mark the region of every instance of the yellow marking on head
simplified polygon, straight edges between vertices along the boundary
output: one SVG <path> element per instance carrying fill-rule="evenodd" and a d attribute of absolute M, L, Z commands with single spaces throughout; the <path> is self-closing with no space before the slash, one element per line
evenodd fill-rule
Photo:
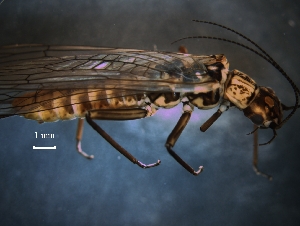
<path fill-rule="evenodd" d="M 270 107 L 274 107 L 274 101 L 271 97 L 267 96 L 265 98 L 265 103 Z"/>

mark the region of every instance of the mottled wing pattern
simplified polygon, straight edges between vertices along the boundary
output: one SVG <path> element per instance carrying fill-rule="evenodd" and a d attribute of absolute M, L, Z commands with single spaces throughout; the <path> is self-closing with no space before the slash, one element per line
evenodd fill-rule
<path fill-rule="evenodd" d="M 62 96 L 73 95 L 74 91 L 81 90 L 78 92 L 92 92 L 102 90 L 114 90 L 114 97 L 151 92 L 193 92 L 196 86 L 205 86 L 205 82 L 210 82 L 212 78 L 208 76 L 204 64 L 212 60 L 210 56 L 194 56 L 187 54 L 158 52 L 128 49 L 73 46 L 22 45 L 15 46 L 6 46 L 0 48 L 0 115 L 4 116 L 14 114 L 22 113 L 16 102 L 12 107 L 13 99 L 23 97 L 25 102 L 29 97 L 32 104 L 40 104 L 34 101 L 35 97 L 55 92 Z M 200 79 L 190 73 L 191 70 L 203 75 Z M 102 97 L 97 98 L 107 98 L 107 94 Z M 89 100 L 79 100 L 85 102 Z"/>

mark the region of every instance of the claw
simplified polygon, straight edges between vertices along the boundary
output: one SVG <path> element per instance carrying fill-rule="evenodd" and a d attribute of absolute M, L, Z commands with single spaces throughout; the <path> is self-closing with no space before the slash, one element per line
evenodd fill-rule
<path fill-rule="evenodd" d="M 165 145 L 169 153 L 180 165 L 184 167 L 187 171 L 196 176 L 200 174 L 203 171 L 204 167 L 202 166 L 200 166 L 198 171 L 196 171 L 182 159 L 173 151 L 171 146 L 168 144 Z"/>
<path fill-rule="evenodd" d="M 136 162 L 136 164 L 142 168 L 146 169 L 147 168 L 151 168 L 159 165 L 161 162 L 159 159 L 156 163 L 148 164 L 147 165 L 139 161 Z"/>
<path fill-rule="evenodd" d="M 272 181 L 273 177 L 272 179 L 272 176 L 261 172 L 261 170 L 260 172 L 256 166 L 253 166 L 253 169 L 257 175 L 260 175 L 267 178 L 269 181 Z"/>
<path fill-rule="evenodd" d="M 202 166 L 200 166 L 198 171 L 194 171 L 193 174 L 194 175 L 196 176 L 200 174 L 204 169 L 204 167 Z"/>
<path fill-rule="evenodd" d="M 76 148 L 79 153 L 80 154 L 84 157 L 88 159 L 93 159 L 94 157 L 94 155 L 89 155 L 82 150 L 81 145 L 81 141 L 79 140 L 77 140 L 76 144 Z"/>

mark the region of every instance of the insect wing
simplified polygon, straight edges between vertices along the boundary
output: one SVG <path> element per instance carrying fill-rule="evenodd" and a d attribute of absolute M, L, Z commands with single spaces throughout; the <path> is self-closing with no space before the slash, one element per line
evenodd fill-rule
<path fill-rule="evenodd" d="M 210 56 L 192 56 L 188 54 L 164 53 L 130 49 L 105 48 L 97 47 L 68 46 L 24 45 L 17 46 L 6 46 L 0 48 L 0 115 L 7 115 L 20 113 L 19 109 L 11 104 L 15 98 L 19 97 L 32 98 L 31 103 L 36 95 L 44 95 L 49 92 L 60 91 L 63 95 L 67 95 L 75 90 L 79 90 L 79 92 L 89 92 L 97 90 L 115 90 L 113 97 L 151 92 L 192 92 L 202 86 L 204 87 L 206 82 L 211 82 L 212 78 L 208 76 L 204 63 L 210 60 Z M 97 98 L 108 98 L 104 95 Z"/>

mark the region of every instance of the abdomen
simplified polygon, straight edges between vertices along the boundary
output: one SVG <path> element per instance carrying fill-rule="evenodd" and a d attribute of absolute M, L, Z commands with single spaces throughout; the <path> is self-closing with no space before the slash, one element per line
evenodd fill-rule
<path fill-rule="evenodd" d="M 76 90 L 45 90 L 34 92 L 30 92 L 22 96 L 15 99 L 12 104 L 17 110 L 17 114 L 26 118 L 41 122 L 52 122 L 60 120 L 67 120 L 84 117 L 87 111 L 101 109 L 111 109 L 132 108 L 144 106 L 143 100 L 144 96 L 143 94 L 137 95 L 138 94 L 130 95 L 122 94 L 122 91 L 112 90 L 104 90 L 78 89 Z"/>

